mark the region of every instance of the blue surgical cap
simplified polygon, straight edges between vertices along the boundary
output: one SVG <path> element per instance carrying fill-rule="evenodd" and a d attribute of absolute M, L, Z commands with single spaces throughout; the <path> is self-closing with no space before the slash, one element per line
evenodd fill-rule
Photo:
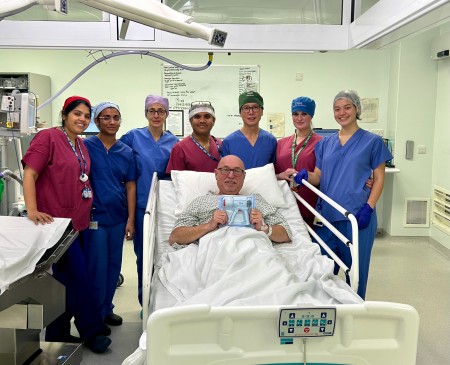
<path fill-rule="evenodd" d="M 308 97 L 302 96 L 292 100 L 291 111 L 292 113 L 300 111 L 304 112 L 308 114 L 312 117 L 314 116 L 315 110 L 316 105 L 314 100 Z"/>
<path fill-rule="evenodd" d="M 110 101 L 104 101 L 106 102 L 102 102 L 94 106 L 93 111 L 93 116 L 95 120 L 98 117 L 102 111 L 108 108 L 114 108 L 118 110 L 120 112 L 119 106 L 115 103 Z"/>

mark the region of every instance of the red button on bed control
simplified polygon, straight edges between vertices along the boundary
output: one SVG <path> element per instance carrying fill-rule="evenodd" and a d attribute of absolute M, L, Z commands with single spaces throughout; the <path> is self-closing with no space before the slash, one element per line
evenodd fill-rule
<path fill-rule="evenodd" d="M 305 333 L 309 333 L 310 332 L 310 328 L 306 327 L 304 330 Z"/>

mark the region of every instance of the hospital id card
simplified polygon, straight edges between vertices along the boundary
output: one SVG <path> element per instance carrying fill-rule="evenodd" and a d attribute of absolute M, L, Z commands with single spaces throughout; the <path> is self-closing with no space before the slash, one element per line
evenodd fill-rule
<path fill-rule="evenodd" d="M 250 210 L 256 207 L 256 201 L 255 196 L 231 195 L 224 195 L 219 197 L 219 209 L 226 211 L 228 217 L 228 221 L 227 226 L 231 226 L 254 227 L 250 222 Z"/>

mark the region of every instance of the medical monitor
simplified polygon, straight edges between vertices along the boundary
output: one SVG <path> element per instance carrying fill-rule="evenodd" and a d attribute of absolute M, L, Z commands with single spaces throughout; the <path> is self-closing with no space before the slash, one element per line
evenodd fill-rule
<path fill-rule="evenodd" d="M 321 136 L 325 138 L 338 132 L 340 130 L 338 129 L 329 129 L 317 128 L 313 128 L 313 131 Z"/>
<path fill-rule="evenodd" d="M 100 132 L 92 118 L 88 127 L 83 133 L 85 135 L 96 135 Z"/>
<path fill-rule="evenodd" d="M 21 93 L 15 90 L 10 95 L 1 95 L 0 120 L 0 128 L 3 133 L 14 135 L 16 131 L 21 135 L 28 135 L 37 131 L 35 127 L 37 111 L 36 104 L 36 98 L 34 94 L 30 93 Z"/>

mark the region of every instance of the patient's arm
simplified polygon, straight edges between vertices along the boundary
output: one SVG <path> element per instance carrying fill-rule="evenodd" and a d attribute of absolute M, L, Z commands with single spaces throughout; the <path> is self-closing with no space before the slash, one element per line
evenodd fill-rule
<path fill-rule="evenodd" d="M 175 243 L 182 245 L 187 245 L 197 240 L 205 235 L 210 232 L 215 230 L 219 225 L 223 225 L 227 223 L 228 218 L 225 210 L 215 210 L 211 218 L 207 223 L 201 224 L 194 226 L 184 226 L 176 227 L 171 233 L 169 237 L 169 244 L 172 245 Z"/>
<path fill-rule="evenodd" d="M 269 238 L 272 242 L 280 243 L 284 243 L 291 242 L 291 240 L 286 230 L 282 225 L 278 224 L 274 224 L 272 227 L 272 231 Z M 265 225 L 262 213 L 257 209 L 252 209 L 250 215 L 250 221 L 254 226 L 256 230 L 261 231 L 268 234 L 271 229 Z"/>
<path fill-rule="evenodd" d="M 291 242 L 291 240 L 285 228 L 281 225 L 276 225 L 272 226 L 272 233 L 269 237 L 269 238 L 272 242 L 279 243 L 286 243 Z"/>

